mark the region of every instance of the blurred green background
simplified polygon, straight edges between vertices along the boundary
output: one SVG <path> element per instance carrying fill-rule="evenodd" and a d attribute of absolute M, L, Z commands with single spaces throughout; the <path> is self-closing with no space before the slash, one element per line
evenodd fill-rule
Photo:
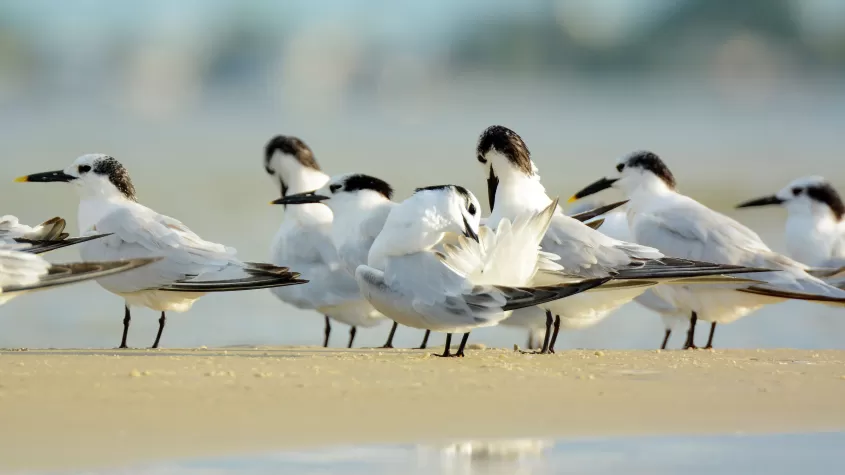
<path fill-rule="evenodd" d="M 268 259 L 270 242 L 284 211 L 265 204 L 278 193 L 262 169 L 262 147 L 273 134 L 294 134 L 309 143 L 327 173 L 369 172 L 393 183 L 402 199 L 416 186 L 453 182 L 471 187 L 486 203 L 483 176 L 473 157 L 477 135 L 487 126 L 499 123 L 517 130 L 527 142 L 550 194 L 564 197 L 611 170 L 616 158 L 635 149 L 649 148 L 662 156 L 677 175 L 682 191 L 754 227 L 774 248 L 782 250 L 782 210 L 732 212 L 732 203 L 777 190 L 797 175 L 820 174 L 842 186 L 842 135 L 845 111 L 845 2 L 834 0 L 479 0 L 414 2 L 331 0 L 318 1 L 152 0 L 143 2 L 7 0 L 0 3 L 0 143 L 4 210 L 30 223 L 61 214 L 75 227 L 77 198 L 64 187 L 11 184 L 17 175 L 62 168 L 83 152 L 111 153 L 129 168 L 143 204 L 182 220 L 203 237 L 237 247 L 246 260 Z M 92 283 L 16 300 L 0 309 L 0 347 L 116 347 L 121 331 L 122 301 Z M 163 346 L 247 344 L 319 344 L 322 318 L 278 303 L 267 291 L 205 297 L 187 314 L 171 315 Z M 719 331 L 718 346 L 845 347 L 842 312 L 805 304 L 789 303 L 767 309 Z M 564 335 L 558 347 L 656 347 L 662 335 L 659 319 L 631 304 L 593 329 Z M 129 344 L 146 347 L 154 338 L 157 317 L 151 310 L 136 310 Z M 506 346 L 524 341 L 523 331 L 491 329 L 477 332 L 474 341 Z M 361 345 L 382 344 L 388 325 L 358 333 Z M 400 345 L 417 345 L 420 332 L 405 329 L 396 334 Z M 332 344 L 343 345 L 347 329 L 338 323 Z M 57 261 L 78 258 L 74 249 L 49 256 Z"/>

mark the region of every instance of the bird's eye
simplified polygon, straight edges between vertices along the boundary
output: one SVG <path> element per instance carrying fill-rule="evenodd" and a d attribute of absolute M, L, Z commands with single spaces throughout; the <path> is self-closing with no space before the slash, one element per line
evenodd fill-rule
<path fill-rule="evenodd" d="M 331 185 L 330 186 L 330 191 L 333 193 L 337 192 L 340 188 L 341 190 L 342 185 L 338 184 L 333 184 Z"/>
<path fill-rule="evenodd" d="M 477 159 L 480 163 L 485 164 L 487 163 L 487 159 L 482 155 L 478 155 L 477 158 Z"/>
<path fill-rule="evenodd" d="M 794 196 L 800 196 L 803 190 L 803 189 L 799 187 L 794 187 L 796 188 L 792 188 L 792 192 Z"/>
<path fill-rule="evenodd" d="M 87 165 L 81 165 L 79 166 L 78 167 L 78 171 L 81 175 L 82 174 L 89 172 L 91 170 L 91 166 Z"/>
<path fill-rule="evenodd" d="M 616 167 L 617 171 L 621 173 L 625 167 L 625 165 L 620 163 Z"/>
<path fill-rule="evenodd" d="M 468 208 L 468 212 L 472 215 L 475 215 L 476 211 L 476 206 L 473 204 L 475 203 L 471 203 Z"/>

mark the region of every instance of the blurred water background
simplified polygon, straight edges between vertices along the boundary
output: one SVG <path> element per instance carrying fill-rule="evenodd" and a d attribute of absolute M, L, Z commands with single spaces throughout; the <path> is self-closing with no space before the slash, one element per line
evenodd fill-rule
<path fill-rule="evenodd" d="M 84 152 L 112 154 L 128 167 L 144 204 L 183 221 L 203 237 L 237 247 L 246 260 L 268 259 L 270 242 L 284 211 L 266 204 L 278 194 L 262 169 L 262 147 L 273 134 L 298 135 L 310 145 L 328 174 L 363 171 L 394 183 L 401 200 L 416 186 L 453 182 L 469 186 L 486 203 L 483 176 L 473 156 L 477 136 L 486 126 L 503 123 L 526 139 L 550 195 L 565 196 L 612 170 L 616 157 L 644 147 L 664 156 L 685 193 L 752 226 L 776 249 L 783 250 L 783 210 L 731 210 L 738 201 L 776 191 L 797 175 L 822 174 L 842 188 L 842 133 L 845 122 L 845 3 L 837 0 L 533 0 L 321 1 L 149 0 L 144 2 L 8 0 L 0 3 L 0 138 L 2 210 L 32 224 L 60 214 L 75 227 L 77 199 L 72 190 L 59 186 L 12 184 L 17 175 L 63 168 Z M 323 320 L 314 313 L 293 309 L 261 291 L 205 297 L 187 314 L 171 314 L 162 342 L 164 346 L 255 344 L 320 344 Z M 91 283 L 17 299 L 0 309 L 0 347 L 114 347 L 120 342 L 122 301 Z M 766 309 L 717 331 L 718 347 L 845 348 L 843 312 L 816 305 L 786 303 Z M 663 337 L 659 318 L 631 304 L 592 329 L 564 334 L 557 347 L 655 348 Z M 155 336 L 157 314 L 135 310 L 129 345 L 148 346 Z M 497 328 L 475 332 L 471 341 L 506 346 L 526 340 L 522 331 Z M 389 326 L 359 331 L 359 345 L 381 345 Z M 400 329 L 397 344 L 417 345 L 422 332 Z M 336 324 L 332 343 L 345 345 L 346 327 Z M 48 256 L 56 261 L 79 258 L 72 248 Z"/>
<path fill-rule="evenodd" d="M 716 436 L 624 437 L 551 440 L 533 439 L 497 440 L 468 440 L 440 445 L 340 447 L 325 449 L 162 462 L 120 469 L 120 473 L 135 475 L 251 474 L 258 475 L 279 473 L 368 475 L 402 473 L 417 475 L 441 474 L 446 475 L 536 475 L 553 474 L 608 475 L 620 473 L 677 474 L 734 474 L 763 473 L 774 475 L 801 473 L 808 474 L 827 474 L 837 462 L 845 434 L 835 432 L 764 435 L 729 434 Z M 115 473 L 112 469 L 84 473 Z"/>

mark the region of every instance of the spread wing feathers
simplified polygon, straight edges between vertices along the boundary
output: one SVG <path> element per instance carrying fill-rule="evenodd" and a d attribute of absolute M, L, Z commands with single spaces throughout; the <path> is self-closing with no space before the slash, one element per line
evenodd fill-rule
<path fill-rule="evenodd" d="M 805 266 L 785 256 L 772 252 L 754 232 L 737 222 L 690 200 L 692 205 L 662 210 L 658 213 L 639 213 L 632 229 L 637 240 L 659 248 L 668 254 L 690 259 L 727 263 L 761 269 L 770 269 L 777 272 L 758 272 L 748 277 L 762 282 L 749 287 L 746 291 L 762 295 L 828 302 L 839 302 L 845 298 L 845 292 L 808 274 Z"/>
<path fill-rule="evenodd" d="M 64 238 L 56 239 L 48 239 L 44 240 L 40 239 L 16 238 L 15 241 L 24 244 L 31 245 L 21 251 L 36 254 L 40 254 L 85 242 L 109 236 L 109 234 L 98 234 L 89 236 L 74 238 L 67 238 L 67 234 L 61 233 Z"/>
<path fill-rule="evenodd" d="M 590 210 L 571 215 L 570 217 L 578 221 L 585 222 L 614 210 L 628 202 L 628 200 L 624 200 L 606 205 L 600 206 Z M 594 229 L 598 226 L 594 227 Z"/>
<path fill-rule="evenodd" d="M 309 280 L 299 279 L 300 274 L 291 271 L 286 267 L 280 267 L 264 263 L 244 263 L 243 271 L 249 275 L 245 277 L 217 280 L 191 280 L 178 282 L 161 288 L 160 290 L 186 292 L 223 292 L 260 289 L 302 284 L 307 283 Z"/>
<path fill-rule="evenodd" d="M 43 276 L 48 274 L 50 266 L 48 262 L 43 259 L 32 254 L 20 252 L 19 250 L 9 249 L 0 249 L 0 288 L 4 288 L 12 285 L 28 285 L 36 283 Z"/>
<path fill-rule="evenodd" d="M 457 245 L 444 244 L 441 255 L 443 263 L 462 275 L 475 285 L 501 285 L 518 287 L 527 285 L 538 270 L 557 270 L 562 268 L 553 262 L 558 257 L 546 252 L 540 252 L 539 244 L 548 228 L 557 205 L 557 200 L 538 213 L 525 214 L 517 218 L 513 223 L 506 219 L 502 219 L 494 231 L 486 227 L 481 228 L 478 242 L 460 236 Z"/>
<path fill-rule="evenodd" d="M 52 218 L 37 226 L 33 227 L 20 223 L 17 217 L 9 215 L 0 217 L 0 241 L 11 242 L 12 239 L 21 238 L 36 240 L 60 240 L 68 237 L 68 234 L 63 232 L 66 226 L 66 221 L 59 217 Z"/>
<path fill-rule="evenodd" d="M 419 328 L 439 329 L 446 328 L 467 328 L 494 325 L 506 317 L 508 310 L 533 306 L 580 292 L 601 284 L 604 279 L 540 287 L 536 289 L 491 285 L 474 285 L 462 274 L 444 263 L 443 256 L 428 252 L 389 257 L 384 272 L 364 266 L 357 268 L 356 275 L 364 295 L 388 316 L 392 316 L 392 312 L 378 305 L 378 301 L 385 303 L 399 313 L 406 313 L 411 310 L 427 323 Z"/>
<path fill-rule="evenodd" d="M 47 264 L 48 268 L 36 281 L 16 284 L 4 285 L 2 289 L 3 294 L 45 289 L 100 278 L 134 269 L 151 264 L 159 260 L 158 258 L 139 258 L 120 261 L 104 262 L 94 262 L 59 264 Z"/>

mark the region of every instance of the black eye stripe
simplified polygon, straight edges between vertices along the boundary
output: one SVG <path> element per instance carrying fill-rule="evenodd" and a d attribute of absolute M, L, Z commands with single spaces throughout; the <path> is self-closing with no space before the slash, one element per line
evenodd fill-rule
<path fill-rule="evenodd" d="M 468 210 L 471 215 L 474 215 L 476 212 L 476 206 L 472 203 L 469 204 Z"/>
<path fill-rule="evenodd" d="M 485 164 L 487 163 L 487 159 L 482 156 L 483 155 L 479 155 L 478 154 L 477 159 L 480 163 Z"/>
<path fill-rule="evenodd" d="M 334 193 L 341 188 L 341 185 L 337 184 L 334 184 L 330 185 L 330 190 L 333 194 Z"/>
<path fill-rule="evenodd" d="M 618 164 L 616 167 L 616 168 L 618 172 L 622 172 L 625 166 L 624 164 Z"/>
<path fill-rule="evenodd" d="M 87 165 L 80 165 L 78 168 L 79 173 L 86 173 L 90 171 L 91 170 L 91 166 Z"/>
<path fill-rule="evenodd" d="M 798 196 L 802 193 L 803 189 L 799 187 L 795 187 L 791 189 L 794 196 Z"/>

